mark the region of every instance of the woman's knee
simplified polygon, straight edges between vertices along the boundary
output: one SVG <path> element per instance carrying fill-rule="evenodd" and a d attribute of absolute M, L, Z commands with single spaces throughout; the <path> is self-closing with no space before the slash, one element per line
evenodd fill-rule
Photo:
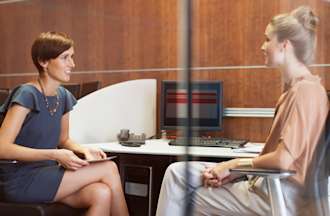
<path fill-rule="evenodd" d="M 183 162 L 177 162 L 170 164 L 167 169 L 165 173 L 164 180 L 167 180 L 175 178 L 178 176 L 184 175 L 185 165 L 187 163 Z"/>
<path fill-rule="evenodd" d="M 101 163 L 95 164 L 95 168 L 96 168 L 98 172 L 102 177 L 109 176 L 109 174 L 113 176 L 119 176 L 119 171 L 117 166 L 115 162 L 111 161 L 106 161 Z"/>
<path fill-rule="evenodd" d="M 201 166 L 206 167 L 203 164 L 206 162 L 192 161 L 188 162 L 184 161 L 178 161 L 180 162 L 176 162 L 169 165 L 168 170 L 175 172 L 186 172 L 184 171 L 188 168 L 189 170 L 194 169 L 199 169 Z"/>
<path fill-rule="evenodd" d="M 102 173 L 119 173 L 119 171 L 116 163 L 112 161 L 106 161 L 98 164 L 97 165 L 99 168 L 100 169 L 104 172 Z"/>
<path fill-rule="evenodd" d="M 175 172 L 179 171 L 184 170 L 185 167 L 187 163 L 183 161 L 179 161 L 181 162 L 176 162 L 169 165 L 167 169 L 168 170 L 171 172 L 175 171 L 173 172 Z"/>
<path fill-rule="evenodd" d="M 164 181 L 175 182 L 180 183 L 178 182 L 185 183 L 186 180 L 187 170 L 188 169 L 191 179 L 196 185 L 200 184 L 201 177 L 201 173 L 205 168 L 205 166 L 209 165 L 213 165 L 210 163 L 206 163 L 194 161 L 192 162 L 186 162 L 182 161 L 180 162 L 176 162 L 171 164 L 167 169 L 164 177 Z"/>
<path fill-rule="evenodd" d="M 117 166 L 115 162 L 111 161 L 107 161 L 103 163 L 102 162 L 102 166 L 104 166 L 104 170 L 108 172 L 115 173 L 119 173 L 118 167 Z"/>
<path fill-rule="evenodd" d="M 97 203 L 102 203 L 106 202 L 110 203 L 111 202 L 111 198 L 112 194 L 111 195 L 111 190 L 106 184 L 100 183 L 93 183 L 91 186 L 89 197 L 90 197 L 92 202 Z"/>
<path fill-rule="evenodd" d="M 120 188 L 122 187 L 121 182 L 121 180 L 118 168 L 116 164 L 112 161 L 108 161 L 101 164 L 100 165 L 99 170 L 101 170 L 102 174 L 101 173 L 102 177 L 101 181 L 107 184 L 111 189 L 116 190 L 120 187 Z"/>

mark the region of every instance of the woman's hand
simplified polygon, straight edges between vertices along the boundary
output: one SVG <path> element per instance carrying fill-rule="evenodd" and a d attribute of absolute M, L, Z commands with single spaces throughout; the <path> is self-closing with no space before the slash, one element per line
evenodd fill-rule
<path fill-rule="evenodd" d="M 57 149 L 54 155 L 55 155 L 55 159 L 59 162 L 60 165 L 67 169 L 74 170 L 76 170 L 80 168 L 89 164 L 87 161 L 81 159 L 75 154 L 71 151 L 66 149 Z"/>
<path fill-rule="evenodd" d="M 238 177 L 238 176 L 231 175 L 230 171 L 228 170 L 237 167 L 238 162 L 237 159 L 236 159 L 220 163 L 213 167 L 206 167 L 206 168 L 202 173 L 202 181 L 204 186 L 207 187 L 218 187 L 227 183 Z"/>
<path fill-rule="evenodd" d="M 90 160 L 101 159 L 106 158 L 106 155 L 101 149 L 97 148 L 85 148 L 83 153 L 84 155 L 86 160 Z"/>

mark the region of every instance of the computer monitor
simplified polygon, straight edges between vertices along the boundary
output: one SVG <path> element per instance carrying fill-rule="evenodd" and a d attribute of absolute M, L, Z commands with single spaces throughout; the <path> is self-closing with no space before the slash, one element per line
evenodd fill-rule
<path fill-rule="evenodd" d="M 192 86 L 192 130 L 205 131 L 222 130 L 223 104 L 223 83 L 220 81 L 193 81 L 191 86 Z M 186 89 L 182 84 L 182 82 L 176 81 L 162 81 L 161 92 L 161 100 L 160 104 L 161 108 L 160 121 L 161 130 L 181 129 L 186 125 L 187 120 L 186 107 L 188 104 L 188 94 Z"/>

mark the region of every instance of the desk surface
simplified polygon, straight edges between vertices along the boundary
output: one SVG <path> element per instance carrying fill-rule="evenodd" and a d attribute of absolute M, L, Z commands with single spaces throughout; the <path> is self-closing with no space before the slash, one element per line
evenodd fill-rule
<path fill-rule="evenodd" d="M 128 147 L 120 145 L 118 142 L 101 143 L 97 143 L 85 144 L 82 146 L 89 147 L 97 147 L 101 148 L 104 152 L 122 153 L 129 154 L 141 154 L 156 155 L 179 156 L 185 154 L 185 147 L 179 146 L 172 146 L 168 145 L 168 140 L 156 139 L 151 140 L 147 140 L 145 145 L 138 147 Z M 220 157 L 225 158 L 248 157 L 254 157 L 258 155 L 257 153 L 238 152 L 235 150 L 229 148 L 211 147 L 189 147 L 189 154 L 193 156 L 204 157 Z M 262 145 L 262 143 L 247 143 L 248 146 Z"/>

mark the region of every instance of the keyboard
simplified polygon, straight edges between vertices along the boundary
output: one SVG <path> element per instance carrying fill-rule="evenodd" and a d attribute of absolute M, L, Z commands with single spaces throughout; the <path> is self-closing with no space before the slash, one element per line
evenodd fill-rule
<path fill-rule="evenodd" d="M 244 147 L 244 145 L 249 141 L 247 140 L 237 140 L 225 138 L 215 137 L 192 137 L 191 141 L 190 146 L 211 147 L 217 147 L 234 148 L 232 149 Z M 186 145 L 183 138 L 178 138 L 170 140 L 169 145 L 178 146 L 182 146 Z"/>

